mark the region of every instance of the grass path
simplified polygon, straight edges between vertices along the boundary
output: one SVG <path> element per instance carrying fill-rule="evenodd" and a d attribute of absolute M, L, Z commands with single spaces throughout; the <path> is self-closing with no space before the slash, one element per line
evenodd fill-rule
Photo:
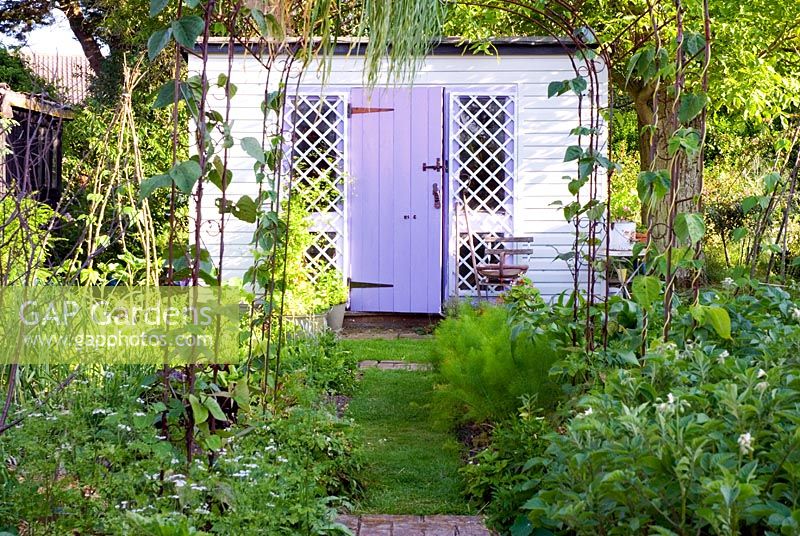
<path fill-rule="evenodd" d="M 469 514 L 469 509 L 461 493 L 461 479 L 457 472 L 460 465 L 460 446 L 451 434 L 434 426 L 431 417 L 431 407 L 434 395 L 435 374 L 429 372 L 367 369 L 357 391 L 348 408 L 347 415 L 357 423 L 363 446 L 365 495 L 357 506 L 357 513 L 404 514 L 426 515 L 437 514 Z"/>

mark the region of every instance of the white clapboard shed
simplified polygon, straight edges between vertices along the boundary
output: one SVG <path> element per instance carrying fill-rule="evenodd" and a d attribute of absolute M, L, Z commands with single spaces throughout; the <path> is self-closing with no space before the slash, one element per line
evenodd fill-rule
<path fill-rule="evenodd" d="M 571 249 L 575 232 L 553 201 L 573 202 L 564 175 L 576 175 L 576 162 L 564 162 L 565 148 L 578 142 L 569 132 L 579 124 L 579 98 L 572 93 L 548 99 L 548 83 L 575 78 L 570 48 L 548 38 L 508 38 L 494 41 L 495 55 L 473 54 L 453 40 L 442 41 L 416 70 L 412 83 L 384 83 L 371 90 L 365 88 L 362 55 L 340 44 L 325 83 L 314 64 L 292 83 L 285 107 L 294 142 L 291 155 L 296 184 L 328 181 L 312 212 L 314 245 L 307 253 L 308 261 L 319 271 L 333 264 L 352 282 L 350 309 L 356 311 L 437 313 L 446 299 L 477 294 L 466 226 L 470 227 L 479 262 L 485 262 L 486 236 L 532 237 L 533 253 L 527 260 L 528 276 L 546 297 L 572 289 L 572 276 L 568 263 L 555 257 Z M 257 195 L 252 159 L 240 148 L 238 140 L 248 137 L 262 138 L 266 68 L 239 49 L 234 51 L 231 79 L 238 89 L 231 101 L 232 132 L 237 141 L 231 151 L 232 182 L 226 196 L 235 202 L 238 195 Z M 252 227 L 225 213 L 224 277 L 241 277 L 253 261 L 251 250 Z M 218 191 L 206 190 L 203 205 L 203 239 L 214 260 L 220 255 Z M 209 81 L 228 72 L 228 44 L 214 43 L 206 68 Z M 200 73 L 200 59 L 189 58 L 190 75 Z M 601 95 L 605 95 L 607 71 L 600 69 Z M 583 124 L 587 123 L 589 98 L 584 99 Z M 278 88 L 279 76 L 271 76 L 268 83 Z"/>

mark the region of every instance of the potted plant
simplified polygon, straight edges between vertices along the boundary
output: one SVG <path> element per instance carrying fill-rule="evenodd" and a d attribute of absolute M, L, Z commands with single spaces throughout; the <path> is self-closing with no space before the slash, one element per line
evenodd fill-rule
<path fill-rule="evenodd" d="M 335 269 L 330 269 L 319 275 L 315 287 L 320 300 L 327 305 L 326 321 L 329 328 L 335 332 L 339 332 L 342 329 L 346 305 L 349 295 L 348 288 L 341 273 Z"/>

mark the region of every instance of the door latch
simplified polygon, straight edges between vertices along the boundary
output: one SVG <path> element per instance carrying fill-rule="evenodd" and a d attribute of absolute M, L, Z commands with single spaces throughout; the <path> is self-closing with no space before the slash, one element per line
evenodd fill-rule
<path fill-rule="evenodd" d="M 434 183 L 432 186 L 432 193 L 434 201 L 434 208 L 436 209 L 440 209 L 441 207 L 440 196 L 440 192 L 438 183 Z"/>
<path fill-rule="evenodd" d="M 439 172 L 443 170 L 443 166 L 440 158 L 436 158 L 436 160 L 435 165 L 430 165 L 426 163 L 422 163 L 422 171 L 426 171 L 430 170 Z"/>

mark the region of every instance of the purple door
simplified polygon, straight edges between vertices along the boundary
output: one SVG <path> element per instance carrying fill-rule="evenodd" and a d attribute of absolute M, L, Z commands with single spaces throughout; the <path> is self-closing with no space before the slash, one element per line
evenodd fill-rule
<path fill-rule="evenodd" d="M 375 88 L 370 100 L 368 90 L 359 88 L 351 90 L 351 162 L 349 207 L 350 219 L 350 276 L 354 287 L 351 293 L 351 311 L 434 313 L 441 312 L 442 290 L 443 168 L 443 88 L 416 87 L 391 89 Z"/>

